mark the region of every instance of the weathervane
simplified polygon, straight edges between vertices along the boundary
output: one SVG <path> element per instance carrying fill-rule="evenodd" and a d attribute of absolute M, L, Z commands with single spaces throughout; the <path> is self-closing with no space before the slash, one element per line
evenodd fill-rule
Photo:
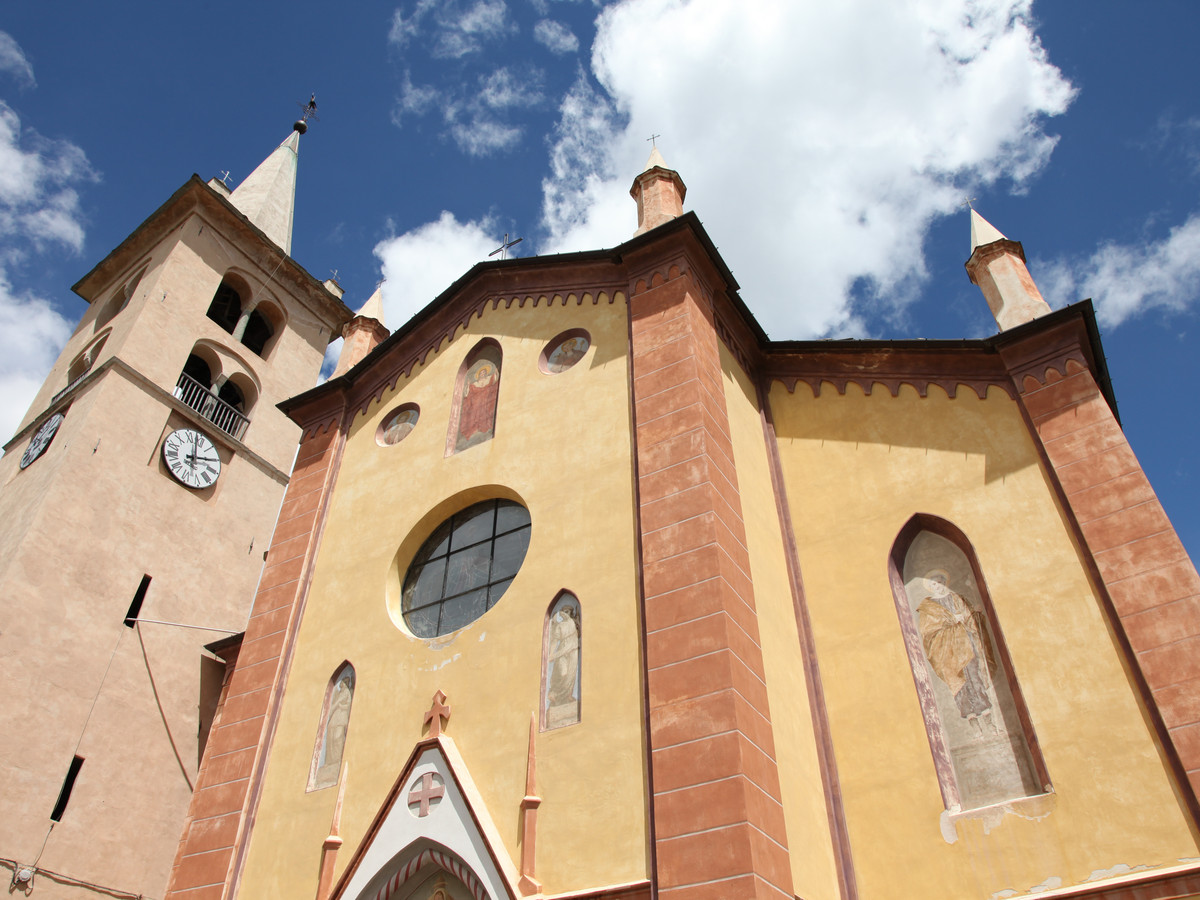
<path fill-rule="evenodd" d="M 524 237 L 518 237 L 510 241 L 509 238 L 509 233 L 506 232 L 500 247 L 488 254 L 489 259 L 497 254 L 502 254 L 502 259 L 507 259 L 507 249 L 522 241 Z"/>
<path fill-rule="evenodd" d="M 307 104 L 296 103 L 303 110 L 301 118 L 294 123 L 293 128 L 297 133 L 304 134 L 307 130 L 309 120 L 315 121 L 319 121 L 319 117 L 316 115 L 317 105 L 314 92 L 310 97 L 310 99 Z"/>
<path fill-rule="evenodd" d="M 649 138 L 645 139 L 652 143 L 652 148 L 656 148 L 656 138 L 663 136 L 660 134 L 652 134 Z"/>

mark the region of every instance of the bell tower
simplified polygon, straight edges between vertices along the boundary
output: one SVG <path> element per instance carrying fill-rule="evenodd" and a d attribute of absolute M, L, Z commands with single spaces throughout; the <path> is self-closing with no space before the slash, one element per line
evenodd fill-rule
<path fill-rule="evenodd" d="M 0 822 L 0 857 L 18 861 L 19 885 L 54 882 L 54 897 L 95 896 L 85 882 L 111 892 L 163 896 L 222 679 L 223 663 L 204 648 L 244 629 L 264 558 L 288 480 L 300 431 L 275 404 L 315 384 L 328 344 L 352 317 L 335 282 L 316 280 L 290 256 L 299 141 L 304 120 L 236 190 L 193 176 L 73 287 L 89 305 L 0 461 L 0 689 L 9 722 L 0 732 L 0 769 L 6 811 Z M 244 665 L 255 648 L 241 648 Z"/>

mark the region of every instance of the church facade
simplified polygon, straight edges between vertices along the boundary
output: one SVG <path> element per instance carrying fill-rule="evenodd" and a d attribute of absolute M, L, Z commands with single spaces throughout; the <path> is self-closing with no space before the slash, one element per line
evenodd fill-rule
<path fill-rule="evenodd" d="M 378 293 L 355 315 L 289 257 L 298 136 L 294 134 L 236 191 L 193 178 L 75 287 L 91 305 L 0 463 L 4 689 L 24 716 L 0 738 L 5 784 L 0 856 L 26 896 L 408 900 L 532 898 L 881 900 L 1046 897 L 1122 900 L 1200 896 L 1200 581 L 1122 433 L 1090 303 L 1050 311 L 1028 273 L 1022 249 L 974 212 L 968 270 L 1000 326 L 993 338 L 961 341 L 769 341 L 740 299 L 736 280 L 684 200 L 685 184 L 656 151 L 633 185 L 638 231 L 617 248 L 476 264 L 412 320 L 388 333 Z M 334 377 L 313 389 L 327 343 L 345 337 Z"/>
<path fill-rule="evenodd" d="M 973 212 L 969 271 L 1001 329 L 982 341 L 768 341 L 738 297 L 736 282 L 694 215 L 683 212 L 684 182 L 656 153 L 634 184 L 639 231 L 613 250 L 479 263 L 392 335 L 367 310 L 351 322 L 337 377 L 280 405 L 302 430 L 299 454 L 246 632 L 232 662 L 172 876 L 170 897 L 463 898 L 834 898 L 1176 897 L 1200 894 L 1198 577 L 1121 432 L 1090 303 L 1051 312 L 1026 271 L 1022 249 Z"/>

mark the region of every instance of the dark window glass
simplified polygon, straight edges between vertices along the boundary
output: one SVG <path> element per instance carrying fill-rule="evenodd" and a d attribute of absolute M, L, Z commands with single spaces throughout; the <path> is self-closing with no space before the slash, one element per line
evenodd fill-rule
<path fill-rule="evenodd" d="M 267 343 L 273 334 L 273 328 L 269 320 L 257 311 L 252 311 L 249 315 L 245 330 L 243 334 L 242 343 L 256 354 L 261 356 Z"/>
<path fill-rule="evenodd" d="M 242 306 L 242 301 L 236 290 L 226 282 L 222 282 L 215 295 L 206 315 L 227 332 L 232 333 L 235 329 L 241 314 Z"/>
<path fill-rule="evenodd" d="M 496 603 L 510 584 L 527 552 L 530 533 L 530 518 L 527 510 L 519 504 L 505 500 L 489 500 L 459 512 L 435 531 L 418 552 L 404 580 L 402 606 L 405 622 L 415 635 L 427 638 L 449 633 L 473 622 Z"/>

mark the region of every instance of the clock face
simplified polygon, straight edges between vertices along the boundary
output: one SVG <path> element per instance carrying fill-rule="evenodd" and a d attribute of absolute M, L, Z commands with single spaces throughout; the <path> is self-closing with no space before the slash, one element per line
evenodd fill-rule
<path fill-rule="evenodd" d="M 215 447 L 208 437 L 198 431 L 184 428 L 174 431 L 164 440 L 162 448 L 163 460 L 171 474 L 181 483 L 190 488 L 201 489 L 212 486 L 220 475 L 221 463 Z"/>
<path fill-rule="evenodd" d="M 24 469 L 41 456 L 50 444 L 64 418 L 63 414 L 56 414 L 44 422 L 37 430 L 26 449 L 20 461 L 20 468 Z"/>

